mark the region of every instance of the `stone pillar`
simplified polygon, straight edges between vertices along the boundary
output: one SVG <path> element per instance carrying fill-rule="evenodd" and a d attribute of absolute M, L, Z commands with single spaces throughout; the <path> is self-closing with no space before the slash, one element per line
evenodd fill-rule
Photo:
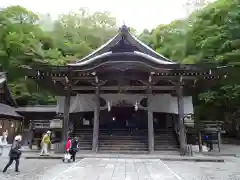
<path fill-rule="evenodd" d="M 180 145 L 180 155 L 185 155 L 186 151 L 185 153 L 186 143 L 185 127 L 184 122 L 184 109 L 183 92 L 183 86 L 179 85 L 181 86 L 178 86 L 177 93 L 178 108 L 179 122 L 179 128 L 180 132 L 178 133 L 180 133 L 179 137 Z"/>
<path fill-rule="evenodd" d="M 152 153 L 154 150 L 154 134 L 153 119 L 153 113 L 149 106 L 150 104 L 150 96 L 152 95 L 150 90 L 149 89 L 148 96 L 148 149 L 149 153 Z"/>
<path fill-rule="evenodd" d="M 92 147 L 92 151 L 94 152 L 98 152 L 98 145 L 99 129 L 99 125 L 100 109 L 100 90 L 98 86 L 96 90 L 95 103 L 94 117 L 93 128 L 93 134 Z"/>

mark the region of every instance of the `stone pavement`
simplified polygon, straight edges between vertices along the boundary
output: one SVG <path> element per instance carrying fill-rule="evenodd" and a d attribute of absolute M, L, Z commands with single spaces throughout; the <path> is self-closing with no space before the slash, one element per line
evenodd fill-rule
<path fill-rule="evenodd" d="M 37 161 L 35 160 L 30 160 L 20 159 L 20 168 L 19 166 L 20 173 L 17 173 L 14 171 L 15 161 L 12 166 L 10 166 L 6 173 L 3 174 L 2 171 L 4 167 L 7 163 L 8 162 L 8 158 L 6 158 L 0 157 L 0 180 L 35 180 L 40 179 L 44 172 L 50 169 L 58 164 L 61 165 L 62 163 L 58 160 L 50 160 L 52 161 L 46 160 Z M 61 172 L 61 166 L 58 166 L 58 168 Z M 68 166 L 64 165 L 66 166 L 62 167 L 64 169 Z"/>
<path fill-rule="evenodd" d="M 86 158 L 71 165 L 63 171 L 58 171 L 58 167 L 56 166 L 48 172 L 43 175 L 41 180 L 108 180 L 211 180 L 240 180 L 240 171 L 238 170 L 239 160 L 232 160 L 225 163 L 203 163 L 183 162 L 162 161 L 158 159 L 128 159 L 106 158 Z"/>
<path fill-rule="evenodd" d="M 14 168 L 12 166 L 6 174 L 0 173 L 0 180 L 240 180 L 240 173 L 239 169 L 240 165 L 240 159 L 236 158 L 229 158 L 225 163 L 199 162 L 166 161 L 164 161 L 157 159 L 137 159 L 101 158 L 86 158 L 73 163 L 62 163 L 61 160 L 35 160 L 21 159 L 21 172 L 17 173 L 13 172 Z M 8 158 L 1 157 L 0 162 L 0 168 L 2 169 Z"/>

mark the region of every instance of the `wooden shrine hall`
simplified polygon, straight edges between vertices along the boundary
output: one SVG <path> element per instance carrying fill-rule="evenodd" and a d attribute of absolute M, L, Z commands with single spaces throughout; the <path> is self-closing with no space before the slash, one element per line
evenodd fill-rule
<path fill-rule="evenodd" d="M 131 34 L 128 27 L 123 25 L 119 30 L 118 34 L 92 53 L 85 57 L 65 66 L 46 66 L 44 65 L 32 67 L 26 70 L 28 77 L 34 79 L 38 85 L 56 94 L 58 100 L 57 105 L 58 112 L 63 113 L 62 143 L 67 142 L 69 128 L 71 120 L 70 113 L 92 112 L 92 130 L 90 134 L 90 147 L 93 152 L 97 152 L 103 150 L 108 150 L 115 145 L 118 149 L 135 144 L 139 144 L 139 146 L 131 150 L 140 151 L 141 147 L 150 153 L 159 150 L 165 150 L 170 140 L 165 142 L 166 138 L 170 136 L 169 132 L 174 133 L 171 137 L 176 139 L 176 143 L 181 155 L 186 154 L 186 134 L 183 120 L 185 114 L 189 114 L 193 113 L 192 97 L 196 91 L 200 91 L 213 85 L 216 79 L 226 78 L 226 68 L 209 65 L 196 65 L 178 64 L 166 58 L 154 51 Z M 123 135 L 126 130 L 119 131 L 125 126 L 131 131 L 130 135 Z M 74 122 L 75 135 L 85 130 L 76 131 L 77 126 Z M 123 124 L 111 126 L 109 124 L 116 121 Z M 167 125 L 156 128 L 158 124 L 162 124 L 163 122 Z M 134 116 L 137 123 L 130 123 Z M 88 136 L 83 134 L 82 139 Z M 132 115 L 127 116 L 128 113 Z"/>

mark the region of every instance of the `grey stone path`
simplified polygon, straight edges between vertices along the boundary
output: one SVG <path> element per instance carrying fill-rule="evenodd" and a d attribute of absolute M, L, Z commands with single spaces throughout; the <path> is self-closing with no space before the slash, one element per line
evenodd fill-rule
<path fill-rule="evenodd" d="M 74 163 L 62 163 L 61 160 L 31 160 L 21 159 L 20 173 L 13 172 L 14 168 L 12 166 L 6 174 L 0 173 L 0 180 L 240 180 L 240 158 L 230 158 L 224 163 L 191 162 L 181 161 L 162 161 L 158 159 L 134 159 L 100 158 L 86 158 Z M 0 158 L 0 169 L 2 169 L 8 159 L 6 158 Z"/>
<path fill-rule="evenodd" d="M 159 179 L 166 180 L 178 180 L 177 175 L 170 171 L 163 165 L 161 161 L 157 160 L 149 160 L 143 159 L 145 160 L 135 159 L 103 159 L 87 158 L 74 164 L 65 170 L 54 177 L 49 177 L 49 173 L 42 177 L 42 179 L 51 180 L 57 180 L 61 179 L 66 180 L 121 180 L 161 180 Z"/>
<path fill-rule="evenodd" d="M 57 171 L 58 168 L 51 170 L 51 176 L 47 173 L 45 173 L 41 180 L 108 180 L 240 180 L 240 170 L 238 169 L 240 166 L 240 159 L 230 160 L 225 163 L 208 163 L 204 162 L 202 163 L 178 161 L 179 162 L 174 161 L 174 162 L 169 161 L 163 162 L 158 159 L 125 159 L 91 158 L 87 158 L 72 165 L 65 170 L 61 172 Z"/>

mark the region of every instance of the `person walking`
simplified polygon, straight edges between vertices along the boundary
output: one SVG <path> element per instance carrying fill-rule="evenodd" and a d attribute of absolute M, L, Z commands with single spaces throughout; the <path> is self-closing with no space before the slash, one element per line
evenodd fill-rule
<path fill-rule="evenodd" d="M 78 150 L 78 140 L 76 136 L 75 139 L 74 137 L 71 141 L 71 144 L 70 151 L 69 151 L 71 155 L 71 159 L 72 159 L 74 163 L 76 158 L 76 153 Z"/>
<path fill-rule="evenodd" d="M 48 155 L 48 147 L 50 143 L 50 139 L 51 131 L 47 131 L 47 132 L 43 137 L 41 143 L 42 148 L 41 151 L 40 156 L 47 155 Z"/>
<path fill-rule="evenodd" d="M 11 165 L 15 159 L 16 164 L 15 162 L 15 172 L 19 172 L 19 160 L 21 156 L 21 146 L 20 142 L 22 141 L 22 137 L 21 135 L 17 135 L 16 137 L 15 135 L 14 141 L 11 147 L 9 154 L 9 161 L 8 163 L 3 170 L 3 172 L 4 174 L 7 170 L 10 165 L 11 167 Z"/>
<path fill-rule="evenodd" d="M 66 161 L 70 162 L 71 157 L 70 150 L 72 142 L 71 143 L 71 138 L 68 138 L 67 142 L 65 146 L 65 154 L 63 159 L 63 163 L 66 159 Z"/>

